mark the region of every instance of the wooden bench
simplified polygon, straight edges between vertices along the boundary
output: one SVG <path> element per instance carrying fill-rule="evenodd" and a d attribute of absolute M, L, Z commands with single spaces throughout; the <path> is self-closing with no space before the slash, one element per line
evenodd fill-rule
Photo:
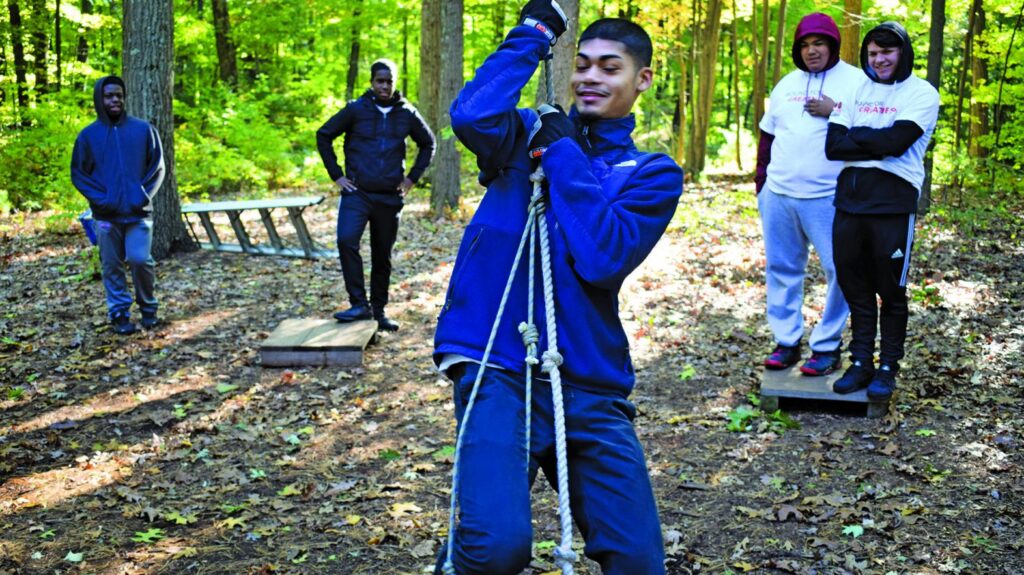
<path fill-rule="evenodd" d="M 302 215 L 305 208 L 323 203 L 324 195 L 314 197 L 297 197 L 257 200 L 192 203 L 183 205 L 181 210 L 193 236 L 202 248 L 225 252 L 309 258 L 308 259 L 337 257 L 337 252 L 318 246 L 311 237 Z M 270 244 L 255 244 L 246 231 L 241 219 L 242 212 L 248 210 L 258 210 Z M 286 246 L 278 233 L 270 213 L 275 209 L 285 209 L 297 236 L 299 247 Z M 238 243 L 225 243 L 219 237 L 211 219 L 211 213 L 226 212 Z M 198 217 L 209 240 L 208 242 L 201 241 L 187 214 L 194 214 Z"/>
<path fill-rule="evenodd" d="M 376 321 L 370 320 L 342 323 L 329 319 L 305 318 L 305 319 L 285 319 L 260 346 L 261 364 L 268 367 L 327 366 L 354 367 L 362 364 L 364 348 L 373 341 L 378 327 Z"/>

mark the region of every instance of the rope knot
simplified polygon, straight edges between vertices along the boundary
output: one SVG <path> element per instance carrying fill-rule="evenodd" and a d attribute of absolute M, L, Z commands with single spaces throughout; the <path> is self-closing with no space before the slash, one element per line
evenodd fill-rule
<path fill-rule="evenodd" d="M 562 355 L 556 350 L 547 350 L 542 355 L 543 364 L 542 367 L 542 372 L 549 373 L 561 366 L 564 360 Z"/>
<path fill-rule="evenodd" d="M 518 330 L 522 336 L 523 342 L 527 349 L 527 356 L 525 360 L 528 365 L 536 365 L 540 363 L 536 356 L 536 345 L 539 340 L 539 331 L 535 324 L 529 324 L 525 322 L 521 322 L 518 327 Z"/>
<path fill-rule="evenodd" d="M 536 170 L 532 172 L 529 179 L 533 182 L 537 184 L 542 183 L 545 179 L 545 175 L 542 167 L 538 166 Z"/>
<path fill-rule="evenodd" d="M 443 566 L 443 571 L 444 575 L 456 575 L 454 566 L 452 560 L 446 560 Z"/>
<path fill-rule="evenodd" d="M 569 547 L 558 546 L 553 549 L 553 554 L 555 562 L 558 566 L 570 565 L 576 562 L 578 558 L 577 554 Z"/>

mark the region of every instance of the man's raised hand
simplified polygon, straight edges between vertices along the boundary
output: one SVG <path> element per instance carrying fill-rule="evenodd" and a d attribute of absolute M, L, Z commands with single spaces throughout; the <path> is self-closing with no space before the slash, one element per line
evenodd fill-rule
<path fill-rule="evenodd" d="M 531 159 L 539 160 L 551 144 L 564 137 L 574 138 L 576 130 L 573 123 L 559 105 L 552 106 L 545 104 L 537 108 L 538 118 L 531 127 L 528 139 L 528 148 Z"/>
<path fill-rule="evenodd" d="M 551 45 L 555 44 L 559 36 L 567 30 L 567 17 L 558 2 L 554 0 L 529 0 L 520 12 L 520 23 L 538 29 L 547 36 Z"/>

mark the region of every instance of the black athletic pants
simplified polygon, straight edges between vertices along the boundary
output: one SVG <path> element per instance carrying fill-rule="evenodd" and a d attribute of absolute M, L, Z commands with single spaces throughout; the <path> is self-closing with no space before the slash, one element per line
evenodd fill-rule
<path fill-rule="evenodd" d="M 906 285 L 914 234 L 915 214 L 853 214 L 836 209 L 833 227 L 833 254 L 838 283 L 850 308 L 852 338 L 849 348 L 851 358 L 872 366 L 876 328 L 880 329 L 880 363 L 898 367 L 898 361 L 903 358 L 908 316 Z"/>
<path fill-rule="evenodd" d="M 391 252 L 397 236 L 400 214 L 405 201 L 399 193 L 373 193 L 357 190 L 350 193 L 343 193 L 340 198 L 337 231 L 339 255 L 345 285 L 351 306 L 371 304 L 375 315 L 381 316 L 388 302 L 388 292 L 391 270 Z M 370 297 L 368 301 L 364 280 L 363 261 L 359 252 L 360 241 L 368 222 L 370 229 L 370 250 L 371 254 Z"/>

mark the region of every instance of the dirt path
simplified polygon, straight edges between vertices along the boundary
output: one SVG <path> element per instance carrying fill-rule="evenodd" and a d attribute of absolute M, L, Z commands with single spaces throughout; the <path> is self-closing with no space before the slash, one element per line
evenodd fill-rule
<path fill-rule="evenodd" d="M 429 221 L 422 201 L 407 206 L 396 251 L 392 313 L 404 328 L 379 338 L 360 369 L 261 369 L 257 346 L 283 317 L 325 316 L 344 306 L 338 264 L 193 252 L 158 266 L 158 292 L 167 324 L 155 331 L 119 339 L 106 328 L 100 282 L 75 277 L 88 268 L 83 236 L 44 233 L 42 217 L 0 228 L 0 574 L 315 573 L 411 574 L 428 572 L 445 533 L 453 433 L 450 385 L 434 373 L 430 357 L 433 328 L 464 222 Z M 790 413 L 792 421 L 759 412 L 751 403 L 770 338 L 763 317 L 763 256 L 752 194 L 724 183 L 687 191 L 670 233 L 623 290 L 621 313 L 631 337 L 639 380 L 634 399 L 665 531 L 670 573 L 1024 573 L 1022 497 L 1024 294 L 1023 224 L 985 212 L 963 221 L 931 216 L 919 233 L 912 279 L 911 333 L 901 386 L 887 418 L 877 421 L 819 406 Z M 532 573 L 549 573 L 557 525 L 555 493 L 539 482 L 534 494 L 537 551 Z M 309 214 L 314 235 L 331 244 L 334 208 L 327 204 Z M 727 425 L 745 407 L 753 414 L 746 432 L 729 432 Z M 577 573 L 598 574 L 592 563 L 583 562 Z"/>

